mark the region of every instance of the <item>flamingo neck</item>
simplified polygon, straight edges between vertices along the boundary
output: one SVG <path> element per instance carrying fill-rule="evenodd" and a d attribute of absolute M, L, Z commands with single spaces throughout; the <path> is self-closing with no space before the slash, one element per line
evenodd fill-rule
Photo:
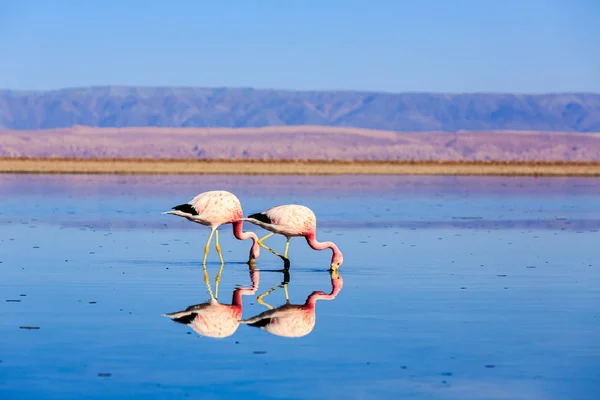
<path fill-rule="evenodd" d="M 241 308 L 242 304 L 242 295 L 254 295 L 258 288 L 260 280 L 260 276 L 258 270 L 253 269 L 249 271 L 252 284 L 252 288 L 239 288 L 235 290 L 232 295 L 232 305 Z"/>
<path fill-rule="evenodd" d="M 239 220 L 232 223 L 233 227 L 233 233 L 236 238 L 240 240 L 252 239 L 253 243 L 251 250 L 251 254 L 258 255 L 260 247 L 258 243 L 258 239 L 257 235 L 253 232 L 243 232 L 243 221 Z"/>
<path fill-rule="evenodd" d="M 244 289 L 239 289 L 239 288 L 235 290 L 234 291 L 232 295 L 232 300 L 231 304 L 234 306 L 238 307 L 242 305 L 242 290 Z"/>
<path fill-rule="evenodd" d="M 321 291 L 317 291 L 312 293 L 306 300 L 305 307 L 309 309 L 314 309 L 316 304 L 316 300 L 332 300 L 336 298 L 336 297 L 342 289 L 343 285 L 343 281 L 340 277 L 336 277 L 332 276 L 331 281 L 332 288 L 330 293 L 325 293 Z"/>
<path fill-rule="evenodd" d="M 245 240 L 251 238 L 255 244 L 258 240 L 258 239 L 257 235 L 253 232 L 243 232 L 243 221 L 236 221 L 232 223 L 234 236 L 239 240 Z"/>
<path fill-rule="evenodd" d="M 320 242 L 316 240 L 316 236 L 314 232 L 306 236 L 306 240 L 308 244 L 312 249 L 320 251 L 328 248 L 332 249 L 333 253 L 332 261 L 336 256 L 341 256 L 341 253 L 337 246 L 332 242 Z"/>

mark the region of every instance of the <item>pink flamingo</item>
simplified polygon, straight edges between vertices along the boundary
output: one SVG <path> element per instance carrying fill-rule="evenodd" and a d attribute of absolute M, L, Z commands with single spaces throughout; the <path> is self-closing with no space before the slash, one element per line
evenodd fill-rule
<path fill-rule="evenodd" d="M 331 271 L 331 281 L 332 289 L 329 295 L 322 291 L 315 291 L 308 297 L 303 305 L 295 305 L 289 303 L 286 284 L 283 285 L 286 290 L 286 304 L 274 309 L 262 301 L 262 297 L 276 289 L 274 288 L 259 296 L 258 301 L 271 309 L 251 318 L 240 321 L 243 323 L 251 326 L 258 327 L 274 335 L 288 337 L 301 337 L 309 334 L 314 328 L 316 321 L 316 315 L 315 308 L 317 300 L 333 300 L 341 290 L 343 285 L 342 277 L 335 271 Z"/>
<path fill-rule="evenodd" d="M 280 234 L 286 237 L 286 244 L 283 258 L 287 259 L 289 244 L 291 237 L 298 236 L 303 236 L 311 248 L 315 250 L 323 250 L 329 247 L 333 252 L 331 263 L 331 269 L 336 270 L 343 262 L 343 255 L 334 242 L 318 242 L 316 239 L 316 216 L 310 208 L 300 205 L 281 205 L 269 209 L 263 212 L 249 215 L 245 220 L 272 232 L 258 240 L 258 244 L 276 255 L 281 256 L 263 244 L 264 240 L 275 234 Z"/>
<path fill-rule="evenodd" d="M 239 326 L 242 315 L 242 295 L 250 295 L 255 294 L 258 288 L 260 278 L 258 270 L 252 268 L 250 274 L 252 285 L 251 289 L 246 289 L 238 288 L 234 290 L 232 297 L 232 304 L 222 304 L 218 302 L 218 289 L 223 263 L 217 276 L 215 284 L 216 288 L 216 294 L 214 297 L 209 283 L 208 274 L 204 266 L 205 281 L 210 295 L 209 302 L 197 305 L 190 306 L 183 311 L 166 314 L 164 316 L 171 318 L 173 321 L 187 325 L 193 329 L 198 335 L 216 338 L 224 338 L 233 335 Z"/>
<path fill-rule="evenodd" d="M 162 213 L 176 215 L 211 228 L 211 232 L 205 247 L 203 263 L 205 265 L 213 233 L 216 237 L 216 243 L 215 247 L 218 253 L 221 263 L 224 263 L 219 244 L 218 226 L 231 223 L 233 227 L 233 233 L 236 238 L 240 240 L 252 239 L 253 244 L 250 250 L 249 258 L 249 262 L 252 262 L 259 257 L 260 249 L 257 235 L 252 232 L 242 232 L 242 220 L 243 214 L 241 204 L 237 197 L 229 192 L 220 190 L 206 192 L 199 194 L 187 203 L 176 206 L 169 211 Z"/>

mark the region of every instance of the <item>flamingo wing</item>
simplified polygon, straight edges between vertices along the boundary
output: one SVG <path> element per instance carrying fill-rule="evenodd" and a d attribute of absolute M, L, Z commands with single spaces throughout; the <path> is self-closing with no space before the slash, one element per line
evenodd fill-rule
<path fill-rule="evenodd" d="M 255 327 L 258 327 L 274 335 L 286 337 L 299 337 L 304 336 L 311 332 L 315 325 L 315 316 L 314 309 L 305 309 L 305 306 L 288 304 L 276 309 L 264 312 L 254 317 L 239 322 Z"/>
<path fill-rule="evenodd" d="M 165 314 L 163 315 L 171 319 L 176 322 L 184 324 L 190 324 L 196 317 L 200 313 L 204 310 L 210 307 L 211 303 L 205 303 L 201 304 L 195 305 L 187 307 L 184 311 L 175 312 Z"/>
<path fill-rule="evenodd" d="M 198 215 L 197 211 L 191 204 L 188 203 L 184 204 L 178 205 L 172 208 L 173 210 L 180 211 L 180 212 L 192 215 Z"/>
<path fill-rule="evenodd" d="M 229 192 L 228 191 L 212 191 L 203 193 L 197 196 L 189 202 L 196 210 L 200 218 L 217 225 L 233 222 L 242 216 L 241 205 L 236 196 Z"/>
<path fill-rule="evenodd" d="M 313 231 L 316 226 L 316 218 L 313 212 L 308 208 L 304 206 L 291 204 L 293 205 L 283 205 L 274 207 L 260 213 L 250 215 L 246 220 L 262 227 L 270 231 L 281 234 L 288 237 L 295 236 L 301 236 Z"/>
<path fill-rule="evenodd" d="M 274 309 L 265 311 L 253 317 L 239 321 L 242 323 L 252 326 L 264 326 L 269 323 L 270 319 L 280 318 L 284 318 L 294 314 L 302 310 L 303 309 L 302 305 L 286 304 Z"/>
<path fill-rule="evenodd" d="M 316 226 L 316 218 L 313 212 L 307 207 L 300 205 L 293 204 L 291 205 L 287 205 L 275 207 L 267 211 L 267 214 L 270 219 L 290 236 L 300 236 L 314 230 Z"/>
<path fill-rule="evenodd" d="M 266 224 L 271 224 L 271 220 L 270 219 L 266 213 L 257 213 L 255 214 L 250 215 L 246 218 L 254 219 L 258 221 L 262 222 Z"/>

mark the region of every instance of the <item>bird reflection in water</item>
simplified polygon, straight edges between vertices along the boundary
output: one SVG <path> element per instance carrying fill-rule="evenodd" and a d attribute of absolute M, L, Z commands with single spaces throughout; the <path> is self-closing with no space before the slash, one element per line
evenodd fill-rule
<path fill-rule="evenodd" d="M 330 271 L 332 289 L 329 294 L 322 291 L 315 291 L 309 295 L 304 304 L 290 304 L 287 288 L 287 282 L 283 283 L 286 299 L 286 304 L 276 308 L 264 302 L 264 297 L 275 290 L 277 286 L 271 289 L 258 297 L 258 302 L 271 309 L 254 317 L 243 320 L 240 322 L 254 327 L 258 327 L 274 335 L 288 337 L 301 337 L 309 334 L 314 328 L 316 321 L 316 317 L 315 308 L 317 300 L 333 300 L 341 290 L 343 285 L 343 280 L 337 271 Z"/>
<path fill-rule="evenodd" d="M 183 311 L 166 314 L 164 315 L 170 318 L 174 321 L 187 325 L 200 335 L 215 338 L 224 338 L 233 335 L 239 326 L 242 315 L 242 295 L 254 295 L 258 289 L 259 281 L 259 271 L 252 267 L 249 271 L 252 285 L 251 288 L 236 288 L 233 293 L 231 304 L 223 304 L 218 302 L 218 289 L 223 265 L 222 263 L 215 281 L 215 294 L 213 295 L 206 266 L 204 266 L 204 279 L 211 299 L 205 303 L 191 306 Z"/>

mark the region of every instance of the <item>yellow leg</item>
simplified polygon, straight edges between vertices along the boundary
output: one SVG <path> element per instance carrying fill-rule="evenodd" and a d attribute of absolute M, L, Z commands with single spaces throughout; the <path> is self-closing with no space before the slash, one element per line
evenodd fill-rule
<path fill-rule="evenodd" d="M 212 229 L 205 247 L 203 263 L 205 266 L 207 257 L 209 250 L 210 243 L 215 232 L 216 231 Z"/>
<path fill-rule="evenodd" d="M 218 299 L 219 285 L 221 277 L 221 274 L 223 270 L 224 263 L 222 261 L 218 272 L 218 273 L 216 277 L 215 284 L 215 298 Z"/>
<path fill-rule="evenodd" d="M 215 231 L 215 235 L 216 243 L 215 247 L 216 249 L 220 259 L 221 265 L 224 263 L 222 255 L 221 250 L 219 243 L 219 238 L 218 227 Z"/>
<path fill-rule="evenodd" d="M 284 257 L 275 251 L 270 248 L 266 246 L 261 243 L 259 243 L 260 246 L 277 256 L 281 258 L 285 258 Z"/>
<path fill-rule="evenodd" d="M 290 240 L 291 238 L 288 237 L 287 239 L 284 253 L 284 257 L 287 258 L 288 258 L 288 252 Z"/>
<path fill-rule="evenodd" d="M 257 242 L 261 247 L 267 250 L 277 256 L 281 258 L 285 258 L 285 257 L 280 255 L 280 254 L 263 244 L 262 242 L 266 239 L 274 235 L 274 233 L 270 233 L 259 239 Z"/>
<path fill-rule="evenodd" d="M 265 302 L 264 302 L 263 298 L 272 292 L 277 288 L 275 287 L 273 287 L 273 288 L 258 296 L 257 299 L 258 303 L 272 310 L 274 307 L 269 304 Z"/>
<path fill-rule="evenodd" d="M 269 233 L 271 234 L 268 234 L 259 239 L 258 238 L 258 243 L 260 244 L 265 240 L 270 237 L 274 235 L 274 233 Z"/>
<path fill-rule="evenodd" d="M 208 272 L 205 264 L 203 264 L 204 274 L 204 280 L 211 299 L 213 299 L 215 298 L 212 291 L 210 283 L 209 278 Z"/>
<path fill-rule="evenodd" d="M 284 283 L 283 286 L 285 294 L 286 302 L 287 303 L 289 303 L 289 298 L 287 286 L 287 283 Z"/>

